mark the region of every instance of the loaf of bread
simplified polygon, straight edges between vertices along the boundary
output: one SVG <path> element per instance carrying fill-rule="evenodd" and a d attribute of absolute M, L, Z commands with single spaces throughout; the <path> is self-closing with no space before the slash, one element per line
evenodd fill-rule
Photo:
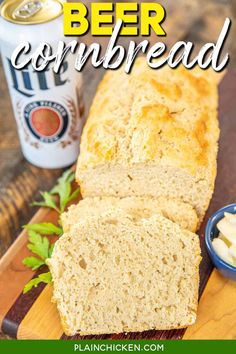
<path fill-rule="evenodd" d="M 82 220 L 90 216 L 98 216 L 107 211 L 111 212 L 114 209 L 120 208 L 125 212 L 139 218 L 148 218 L 153 215 L 159 213 L 181 226 L 181 228 L 194 232 L 196 231 L 198 223 L 198 218 L 196 212 L 189 204 L 173 199 L 168 199 L 161 197 L 155 199 L 151 197 L 141 198 L 143 197 L 129 197 L 125 198 L 107 197 L 96 197 L 92 198 L 86 198 L 75 205 L 70 206 L 69 210 L 61 215 L 64 233 L 70 231 L 70 227 L 76 224 Z"/>
<path fill-rule="evenodd" d="M 118 208 L 111 212 L 107 212 L 100 215 L 88 217 L 78 223 L 70 226 L 70 231 L 65 233 L 56 243 L 52 256 L 48 261 L 54 284 L 53 300 L 57 305 L 61 318 L 64 331 L 67 335 L 84 334 L 118 333 L 132 331 L 142 331 L 152 329 L 168 329 L 185 327 L 195 322 L 197 310 L 200 252 L 198 235 L 182 229 L 176 224 L 161 215 L 156 215 L 146 218 L 130 215 Z"/>
<path fill-rule="evenodd" d="M 119 70 L 107 72 L 98 89 L 92 105 L 89 116 L 82 135 L 81 150 L 77 166 L 77 179 L 80 185 L 83 197 L 104 196 L 114 196 L 125 197 L 130 196 L 175 198 L 184 201 L 194 207 L 201 221 L 207 208 L 213 192 L 216 172 L 217 143 L 219 135 L 217 114 L 218 98 L 217 86 L 218 80 L 217 74 L 210 70 L 204 71 L 199 69 L 188 70 L 181 66 L 174 70 L 167 66 L 159 70 L 151 70 L 143 58 L 136 61 L 130 76 Z"/>

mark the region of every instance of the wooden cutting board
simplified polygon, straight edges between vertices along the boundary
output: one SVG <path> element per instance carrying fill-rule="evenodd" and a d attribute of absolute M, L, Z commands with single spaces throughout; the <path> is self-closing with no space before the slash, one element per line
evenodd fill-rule
<path fill-rule="evenodd" d="M 220 106 L 219 110 L 221 133 L 218 163 L 218 173 L 214 195 L 204 221 L 199 231 L 201 243 L 203 260 L 200 269 L 200 300 L 197 323 L 187 329 L 164 331 L 149 331 L 141 333 L 135 333 L 111 335 L 89 336 L 85 338 L 125 339 L 236 339 L 236 283 L 222 278 L 215 269 L 211 274 L 212 266 L 205 249 L 204 238 L 205 225 L 208 218 L 213 212 L 225 205 L 236 201 L 236 101 L 235 97 L 236 89 L 236 72 L 228 72 L 220 86 Z M 0 261 L 0 325 L 3 332 L 15 338 L 24 339 L 69 339 L 63 332 L 55 305 L 51 303 L 52 285 L 40 285 L 25 295 L 21 294 L 23 287 L 32 277 L 37 276 L 40 272 L 33 272 L 22 265 L 22 259 L 28 255 L 26 231 L 23 231 L 8 251 Z M 31 223 L 46 221 L 56 222 L 57 216 L 55 212 L 45 208 L 41 208 L 32 219 Z M 74 336 L 73 340 L 86 337 Z M 46 271 L 42 268 L 41 272 Z"/>

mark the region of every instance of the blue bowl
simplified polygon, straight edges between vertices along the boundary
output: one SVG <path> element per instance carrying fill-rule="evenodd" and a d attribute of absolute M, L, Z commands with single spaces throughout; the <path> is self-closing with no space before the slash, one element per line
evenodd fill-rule
<path fill-rule="evenodd" d="M 216 253 L 213 248 L 212 244 L 212 240 L 216 237 L 218 237 L 219 232 L 216 225 L 224 216 L 224 212 L 228 212 L 234 214 L 236 214 L 236 203 L 224 207 L 215 212 L 209 219 L 207 225 L 206 224 L 205 236 L 205 240 L 208 252 L 211 259 L 214 265 L 224 277 L 226 277 L 236 281 L 236 267 L 233 266 L 227 263 L 220 258 Z"/>

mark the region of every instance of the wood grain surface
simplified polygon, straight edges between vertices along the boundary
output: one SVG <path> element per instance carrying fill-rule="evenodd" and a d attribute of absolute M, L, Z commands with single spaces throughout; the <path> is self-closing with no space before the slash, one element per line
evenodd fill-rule
<path fill-rule="evenodd" d="M 27 242 L 27 233 L 25 229 L 9 249 L 7 253 L 1 258 L 0 263 L 0 327 L 5 316 L 11 308 L 13 303 L 14 303 L 22 292 L 23 288 L 22 285 L 26 284 L 33 276 L 35 272 L 26 267 L 22 264 L 22 260 L 27 256 L 31 254 L 30 253 L 26 246 Z M 41 208 L 34 216 L 31 221 L 35 223 L 40 220 L 55 222 L 57 221 L 57 217 L 56 213 L 46 208 Z M 11 326 L 10 322 L 15 323 L 15 319 L 9 319 L 8 315 L 8 325 Z M 28 300 L 26 296 L 24 303 L 28 307 Z M 21 306 L 21 313 L 24 311 L 23 306 Z M 18 313 L 17 316 L 21 316 Z"/>
<path fill-rule="evenodd" d="M 184 334 L 183 339 L 236 339 L 236 303 L 235 299 L 236 293 L 236 283 L 228 279 L 224 278 L 215 270 L 214 270 L 211 275 L 199 304 L 197 321 L 196 324 L 188 328 Z"/>

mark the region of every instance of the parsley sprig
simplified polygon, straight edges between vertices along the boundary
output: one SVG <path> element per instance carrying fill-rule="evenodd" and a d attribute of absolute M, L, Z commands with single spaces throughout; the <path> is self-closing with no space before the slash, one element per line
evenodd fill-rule
<path fill-rule="evenodd" d="M 27 293 L 29 291 L 34 287 L 36 287 L 41 283 L 48 283 L 52 282 L 51 272 L 46 272 L 41 274 L 37 277 L 30 280 L 25 286 L 23 290 L 23 294 Z"/>
<path fill-rule="evenodd" d="M 59 215 L 58 225 L 54 225 L 53 223 L 46 222 L 33 224 L 29 224 L 22 226 L 29 231 L 28 232 L 29 243 L 28 243 L 27 247 L 35 256 L 30 256 L 23 259 L 23 264 L 32 270 L 36 270 L 45 265 L 48 258 L 50 258 L 53 250 L 54 244 L 49 242 L 49 239 L 44 235 L 56 235 L 59 237 L 63 234 L 63 230 L 60 224 L 60 216 L 62 212 L 64 212 L 69 203 L 78 197 L 80 190 L 78 187 L 75 191 L 72 191 L 72 183 L 75 179 L 75 175 L 73 171 L 67 169 L 59 179 L 55 187 L 49 192 L 42 192 L 40 193 L 43 198 L 43 201 L 32 202 L 32 205 L 47 207 L 55 210 Z M 37 287 L 41 283 L 50 283 L 52 279 L 50 271 L 45 273 L 42 273 L 37 277 L 30 280 L 25 286 L 23 292 L 24 294 L 31 290 L 33 287 Z"/>
<path fill-rule="evenodd" d="M 49 192 L 42 192 L 40 193 L 43 198 L 43 201 L 37 201 L 32 203 L 32 205 L 37 206 L 42 206 L 51 208 L 55 210 L 59 213 L 60 213 L 64 212 L 66 207 L 68 203 L 76 199 L 78 196 L 80 192 L 80 188 L 78 188 L 74 191 L 72 193 L 72 187 L 71 185 L 75 178 L 75 174 L 72 170 L 68 170 L 63 173 L 63 174 L 58 180 L 58 182 L 54 188 Z M 55 199 L 56 194 L 59 198 L 59 205 L 57 205 L 56 198 Z"/>
<path fill-rule="evenodd" d="M 23 228 L 25 228 L 31 231 L 31 230 L 39 233 L 44 235 L 48 235 L 55 234 L 59 236 L 60 236 L 64 233 L 63 232 L 62 228 L 51 223 L 50 223 L 44 222 L 46 223 L 30 224 L 24 225 Z"/>

